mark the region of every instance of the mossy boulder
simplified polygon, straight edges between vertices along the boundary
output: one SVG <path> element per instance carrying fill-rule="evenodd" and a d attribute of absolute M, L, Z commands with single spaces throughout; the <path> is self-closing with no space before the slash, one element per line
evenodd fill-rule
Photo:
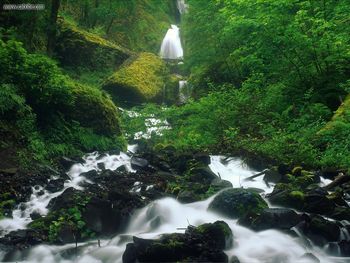
<path fill-rule="evenodd" d="M 264 201 L 260 195 L 252 191 L 244 189 L 236 188 L 232 188 L 234 189 L 229 189 L 222 192 L 218 194 L 210 204 L 208 209 L 212 211 L 217 212 L 226 216 L 234 219 L 239 218 L 246 214 L 246 213 L 253 212 L 257 213 L 268 207 L 267 203 Z"/>
<path fill-rule="evenodd" d="M 197 227 L 190 226 L 186 229 L 185 234 L 173 233 L 175 234 L 165 234 L 160 239 L 154 240 L 144 239 L 133 237 L 133 243 L 127 244 L 126 249 L 123 255 L 123 262 L 129 263 L 134 262 L 228 262 L 228 256 L 222 251 L 231 247 L 233 237 L 232 232 L 228 225 L 222 221 L 217 221 L 213 223 L 204 224 Z"/>
<path fill-rule="evenodd" d="M 121 104 L 126 105 L 131 104 L 129 105 L 138 104 L 144 102 L 158 102 L 162 100 L 168 75 L 168 70 L 164 62 L 157 56 L 151 53 L 143 52 L 126 63 L 103 83 L 103 88 L 111 94 L 114 100 Z"/>
<path fill-rule="evenodd" d="M 69 114 L 75 120 L 79 122 L 82 126 L 91 128 L 97 133 L 105 135 L 121 135 L 119 120 L 119 112 L 117 108 L 109 96 L 104 92 L 94 88 L 76 83 L 72 86 L 72 93 L 74 97 L 74 101 L 72 109 Z"/>
<path fill-rule="evenodd" d="M 59 59 L 64 66 L 80 66 L 92 69 L 97 69 L 103 67 L 108 67 L 115 68 L 122 64 L 127 59 L 131 56 L 132 52 L 118 45 L 91 33 L 79 28 L 75 25 L 59 17 L 58 24 L 58 34 L 56 42 L 55 51 Z"/>
<path fill-rule="evenodd" d="M 265 208 L 262 212 L 258 213 L 253 213 L 247 214 L 239 220 L 239 224 L 250 228 L 257 231 L 265 230 L 270 229 L 276 229 L 287 230 L 298 224 L 301 220 L 301 216 L 298 215 L 294 210 L 285 208 Z"/>

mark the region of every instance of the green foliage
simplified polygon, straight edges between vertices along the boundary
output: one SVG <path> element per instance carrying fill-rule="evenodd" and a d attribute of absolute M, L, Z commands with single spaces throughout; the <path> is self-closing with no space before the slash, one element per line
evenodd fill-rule
<path fill-rule="evenodd" d="M 116 1 L 102 0 L 97 1 L 93 0 L 89 0 L 81 2 L 71 0 L 62 2 L 60 13 L 65 17 L 77 22 L 79 26 L 110 40 L 118 43 L 133 50 L 141 51 L 158 52 L 160 43 L 170 24 L 174 22 L 176 10 L 175 1 L 141 0 Z"/>
<path fill-rule="evenodd" d="M 350 9 L 350 4 L 347 0 L 337 1 L 283 1 L 274 0 L 262 1 L 251 0 L 243 1 L 238 0 L 214 1 L 204 5 L 199 1 L 189 0 L 190 12 L 185 18 L 184 24 L 186 44 L 186 64 L 193 74 L 192 79 L 206 87 L 206 77 L 217 83 L 232 83 L 239 88 L 245 80 L 256 74 L 264 74 L 269 85 L 285 85 L 285 93 L 293 103 L 309 102 L 313 103 L 318 102 L 328 105 L 334 109 L 337 105 L 338 95 L 344 95 L 345 84 L 348 80 L 349 60 L 349 29 L 346 16 Z"/>
<path fill-rule="evenodd" d="M 90 201 L 90 197 L 86 195 L 76 194 L 72 201 L 72 205 L 66 208 L 63 208 L 56 211 L 51 211 L 44 217 L 35 220 L 29 224 L 30 228 L 41 232 L 45 236 L 47 237 L 47 241 L 55 243 L 59 241 L 58 239 L 60 231 L 64 228 L 66 229 L 68 228 L 77 239 L 82 239 L 84 240 L 95 236 L 95 232 L 87 228 L 86 224 L 82 217 L 82 213 L 85 209 L 85 205 Z"/>
<path fill-rule="evenodd" d="M 56 43 L 55 50 L 60 61 L 64 66 L 75 67 L 77 66 L 86 68 L 90 70 L 100 70 L 100 68 L 109 68 L 114 69 L 121 64 L 131 55 L 130 51 L 95 34 L 86 31 L 79 28 L 72 23 L 61 18 L 60 18 L 58 23 L 59 32 Z"/>
<path fill-rule="evenodd" d="M 0 65 L 0 121 L 1 127 L 0 132 L 2 136 L 0 140 L 2 147 L 15 147 L 17 154 L 23 165 L 30 167 L 32 159 L 42 162 L 49 161 L 59 156 L 82 153 L 80 151 L 105 150 L 112 146 L 122 147 L 126 144 L 120 136 L 119 119 L 118 110 L 107 94 L 99 90 L 73 81 L 63 74 L 57 66 L 54 61 L 42 55 L 29 54 L 25 51 L 20 43 L 12 40 L 5 42 L 0 40 L 0 59 L 5 62 Z"/>

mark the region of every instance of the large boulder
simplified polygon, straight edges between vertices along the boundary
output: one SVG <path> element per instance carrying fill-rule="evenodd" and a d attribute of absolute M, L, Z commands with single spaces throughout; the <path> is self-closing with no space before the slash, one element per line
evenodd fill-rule
<path fill-rule="evenodd" d="M 212 211 L 217 212 L 226 216 L 234 219 L 239 218 L 247 213 L 253 212 L 257 213 L 268 207 L 267 203 L 263 200 L 261 196 L 255 192 L 244 189 L 238 188 L 233 188 L 231 189 L 225 190 L 217 195 L 214 199 L 210 204 L 208 209 Z"/>
<path fill-rule="evenodd" d="M 228 262 L 228 256 L 222 251 L 231 247 L 233 238 L 231 230 L 225 222 L 221 221 L 217 221 L 214 223 L 204 224 L 197 227 L 189 226 L 184 234 L 171 234 L 163 235 L 159 240 L 150 240 L 133 237 L 133 243 L 128 244 L 123 255 L 123 262 L 127 263 L 138 262 L 176 262 L 180 261 L 203 262 Z"/>
<path fill-rule="evenodd" d="M 103 83 L 103 89 L 109 92 L 112 96 L 114 100 L 123 105 L 132 105 L 144 102 L 155 102 L 163 100 L 163 93 L 168 77 L 168 71 L 164 62 L 157 56 L 151 53 L 144 52 L 139 54 L 139 55 L 126 63 Z"/>
<path fill-rule="evenodd" d="M 114 68 L 120 65 L 133 54 L 126 49 L 102 38 L 96 35 L 83 30 L 71 23 L 60 18 L 58 20 L 58 34 L 56 42 L 55 51 L 59 60 L 60 60 L 63 65 L 68 66 L 81 66 L 93 69 L 97 69 L 109 67 Z"/>
<path fill-rule="evenodd" d="M 28 229 L 19 230 L 13 231 L 3 237 L 0 238 L 0 249 L 2 253 L 1 258 L 2 262 L 8 262 L 23 261 L 27 250 L 28 249 L 43 242 L 43 241 L 39 233 L 36 231 Z"/>
<path fill-rule="evenodd" d="M 265 208 L 262 212 L 258 213 L 253 213 L 247 214 L 239 220 L 239 224 L 243 225 L 257 231 L 259 231 L 273 228 L 274 229 L 287 230 L 293 227 L 298 224 L 301 220 L 301 218 L 294 210 L 285 208 Z"/>
<path fill-rule="evenodd" d="M 120 129 L 119 114 L 118 108 L 115 105 L 108 94 L 96 88 L 93 88 L 89 86 L 83 85 L 73 82 L 71 85 L 72 93 L 74 97 L 74 103 L 71 109 L 68 114 L 71 118 L 79 122 L 82 126 L 90 128 L 95 132 L 99 134 L 107 135 L 111 136 L 116 135 L 120 135 L 121 133 Z"/>
<path fill-rule="evenodd" d="M 88 228 L 94 231 L 103 235 L 107 235 L 115 233 L 120 230 L 124 222 L 122 215 L 120 211 L 117 207 L 112 206 L 110 202 L 97 198 L 91 198 L 87 204 L 86 203 L 85 209 L 82 213 L 82 218 Z"/>

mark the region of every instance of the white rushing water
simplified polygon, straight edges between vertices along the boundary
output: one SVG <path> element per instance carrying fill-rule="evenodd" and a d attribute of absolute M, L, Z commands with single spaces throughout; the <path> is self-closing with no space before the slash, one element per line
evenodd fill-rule
<path fill-rule="evenodd" d="M 101 248 L 95 240 L 79 244 L 78 253 L 71 260 L 60 256 L 61 252 L 75 247 L 75 243 L 62 246 L 40 245 L 31 249 L 25 262 L 51 263 L 56 262 L 71 263 L 75 262 L 82 263 L 107 263 L 122 262 L 122 257 L 126 244 L 132 241 L 132 235 L 144 238 L 155 238 L 164 233 L 184 232 L 183 228 L 186 228 L 189 224 L 197 226 L 201 224 L 223 220 L 229 224 L 234 236 L 234 247 L 224 252 L 229 256 L 236 255 L 242 263 L 250 263 L 281 262 L 287 263 L 302 262 L 312 262 L 300 257 L 307 252 L 313 252 L 323 263 L 334 262 L 346 262 L 345 258 L 329 258 L 324 252 L 317 248 L 306 248 L 298 237 L 292 237 L 276 230 L 270 230 L 255 232 L 238 225 L 236 221 L 207 210 L 209 204 L 214 196 L 206 200 L 183 205 L 173 198 L 166 198 L 154 201 L 135 213 L 124 234 L 120 234 L 109 240 L 101 240 Z M 210 169 L 222 178 L 231 182 L 234 187 L 254 187 L 269 192 L 273 189 L 267 186 L 260 176 L 253 181 L 248 181 L 244 179 L 259 172 L 247 167 L 239 158 L 226 158 L 222 156 L 211 156 Z M 114 170 L 124 164 L 130 172 L 132 170 L 130 164 L 130 155 L 123 153 L 119 155 L 106 155 L 102 157 L 95 153 L 84 156 L 84 164 L 74 164 L 68 173 L 71 179 L 65 183 L 65 188 L 71 186 L 81 189 L 80 184 L 86 179 L 79 174 L 94 169 L 99 171 L 98 164 L 103 162 L 107 169 Z M 53 194 L 49 197 L 32 201 L 39 212 L 43 214 L 47 213 L 46 206 L 49 200 L 63 191 Z M 135 146 L 130 146 L 128 151 L 135 152 Z M 26 205 L 29 207 L 30 200 Z"/>
<path fill-rule="evenodd" d="M 169 60 L 182 59 L 183 57 L 183 49 L 182 47 L 180 38 L 179 29 L 176 25 L 171 25 L 171 28 L 169 28 L 162 42 L 160 52 L 160 57 L 164 59 L 171 59 Z"/>
<path fill-rule="evenodd" d="M 101 157 L 96 151 L 83 157 L 84 163 L 74 164 L 67 173 L 69 180 L 66 180 L 64 184 L 64 188 L 60 191 L 52 193 L 46 190 L 41 186 L 36 186 L 32 187 L 32 193 L 28 202 L 20 203 L 12 213 L 12 218 L 5 218 L 0 221 L 0 237 L 12 231 L 19 229 L 25 229 L 26 227 L 32 220 L 30 216 L 33 213 L 37 213 L 43 216 L 45 216 L 48 212 L 47 206 L 51 200 L 64 192 L 67 188 L 72 187 L 81 190 L 83 190 L 82 184 L 88 180 L 80 174 L 93 170 L 100 171 L 98 164 L 103 163 L 106 169 L 114 170 L 124 165 L 128 171 L 133 172 L 130 163 L 130 156 L 126 153 L 122 152 L 118 155 L 109 155 L 107 154 Z M 136 145 L 128 145 L 128 151 L 132 152 L 136 151 Z M 52 180 L 57 179 L 57 177 L 52 177 Z"/>
<path fill-rule="evenodd" d="M 179 11 L 180 14 L 182 15 L 186 13 L 188 9 L 188 6 L 185 2 L 185 0 L 177 0 L 177 7 Z"/>
<path fill-rule="evenodd" d="M 180 103 L 184 103 L 190 98 L 190 94 L 188 93 L 190 93 L 188 89 L 187 81 L 185 80 L 180 80 L 179 83 L 179 101 Z"/>

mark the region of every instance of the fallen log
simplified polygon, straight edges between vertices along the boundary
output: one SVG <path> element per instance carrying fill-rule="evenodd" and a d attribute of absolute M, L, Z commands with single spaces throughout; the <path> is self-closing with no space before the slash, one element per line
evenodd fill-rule
<path fill-rule="evenodd" d="M 268 169 L 266 169 L 261 172 L 251 176 L 244 179 L 244 181 L 250 181 L 255 178 L 265 174 Z"/>
<path fill-rule="evenodd" d="M 335 177 L 335 178 L 332 182 L 327 185 L 323 187 L 322 188 L 326 190 L 329 190 L 333 188 L 342 184 L 350 181 L 350 176 L 343 173 L 339 173 L 339 175 Z"/>

